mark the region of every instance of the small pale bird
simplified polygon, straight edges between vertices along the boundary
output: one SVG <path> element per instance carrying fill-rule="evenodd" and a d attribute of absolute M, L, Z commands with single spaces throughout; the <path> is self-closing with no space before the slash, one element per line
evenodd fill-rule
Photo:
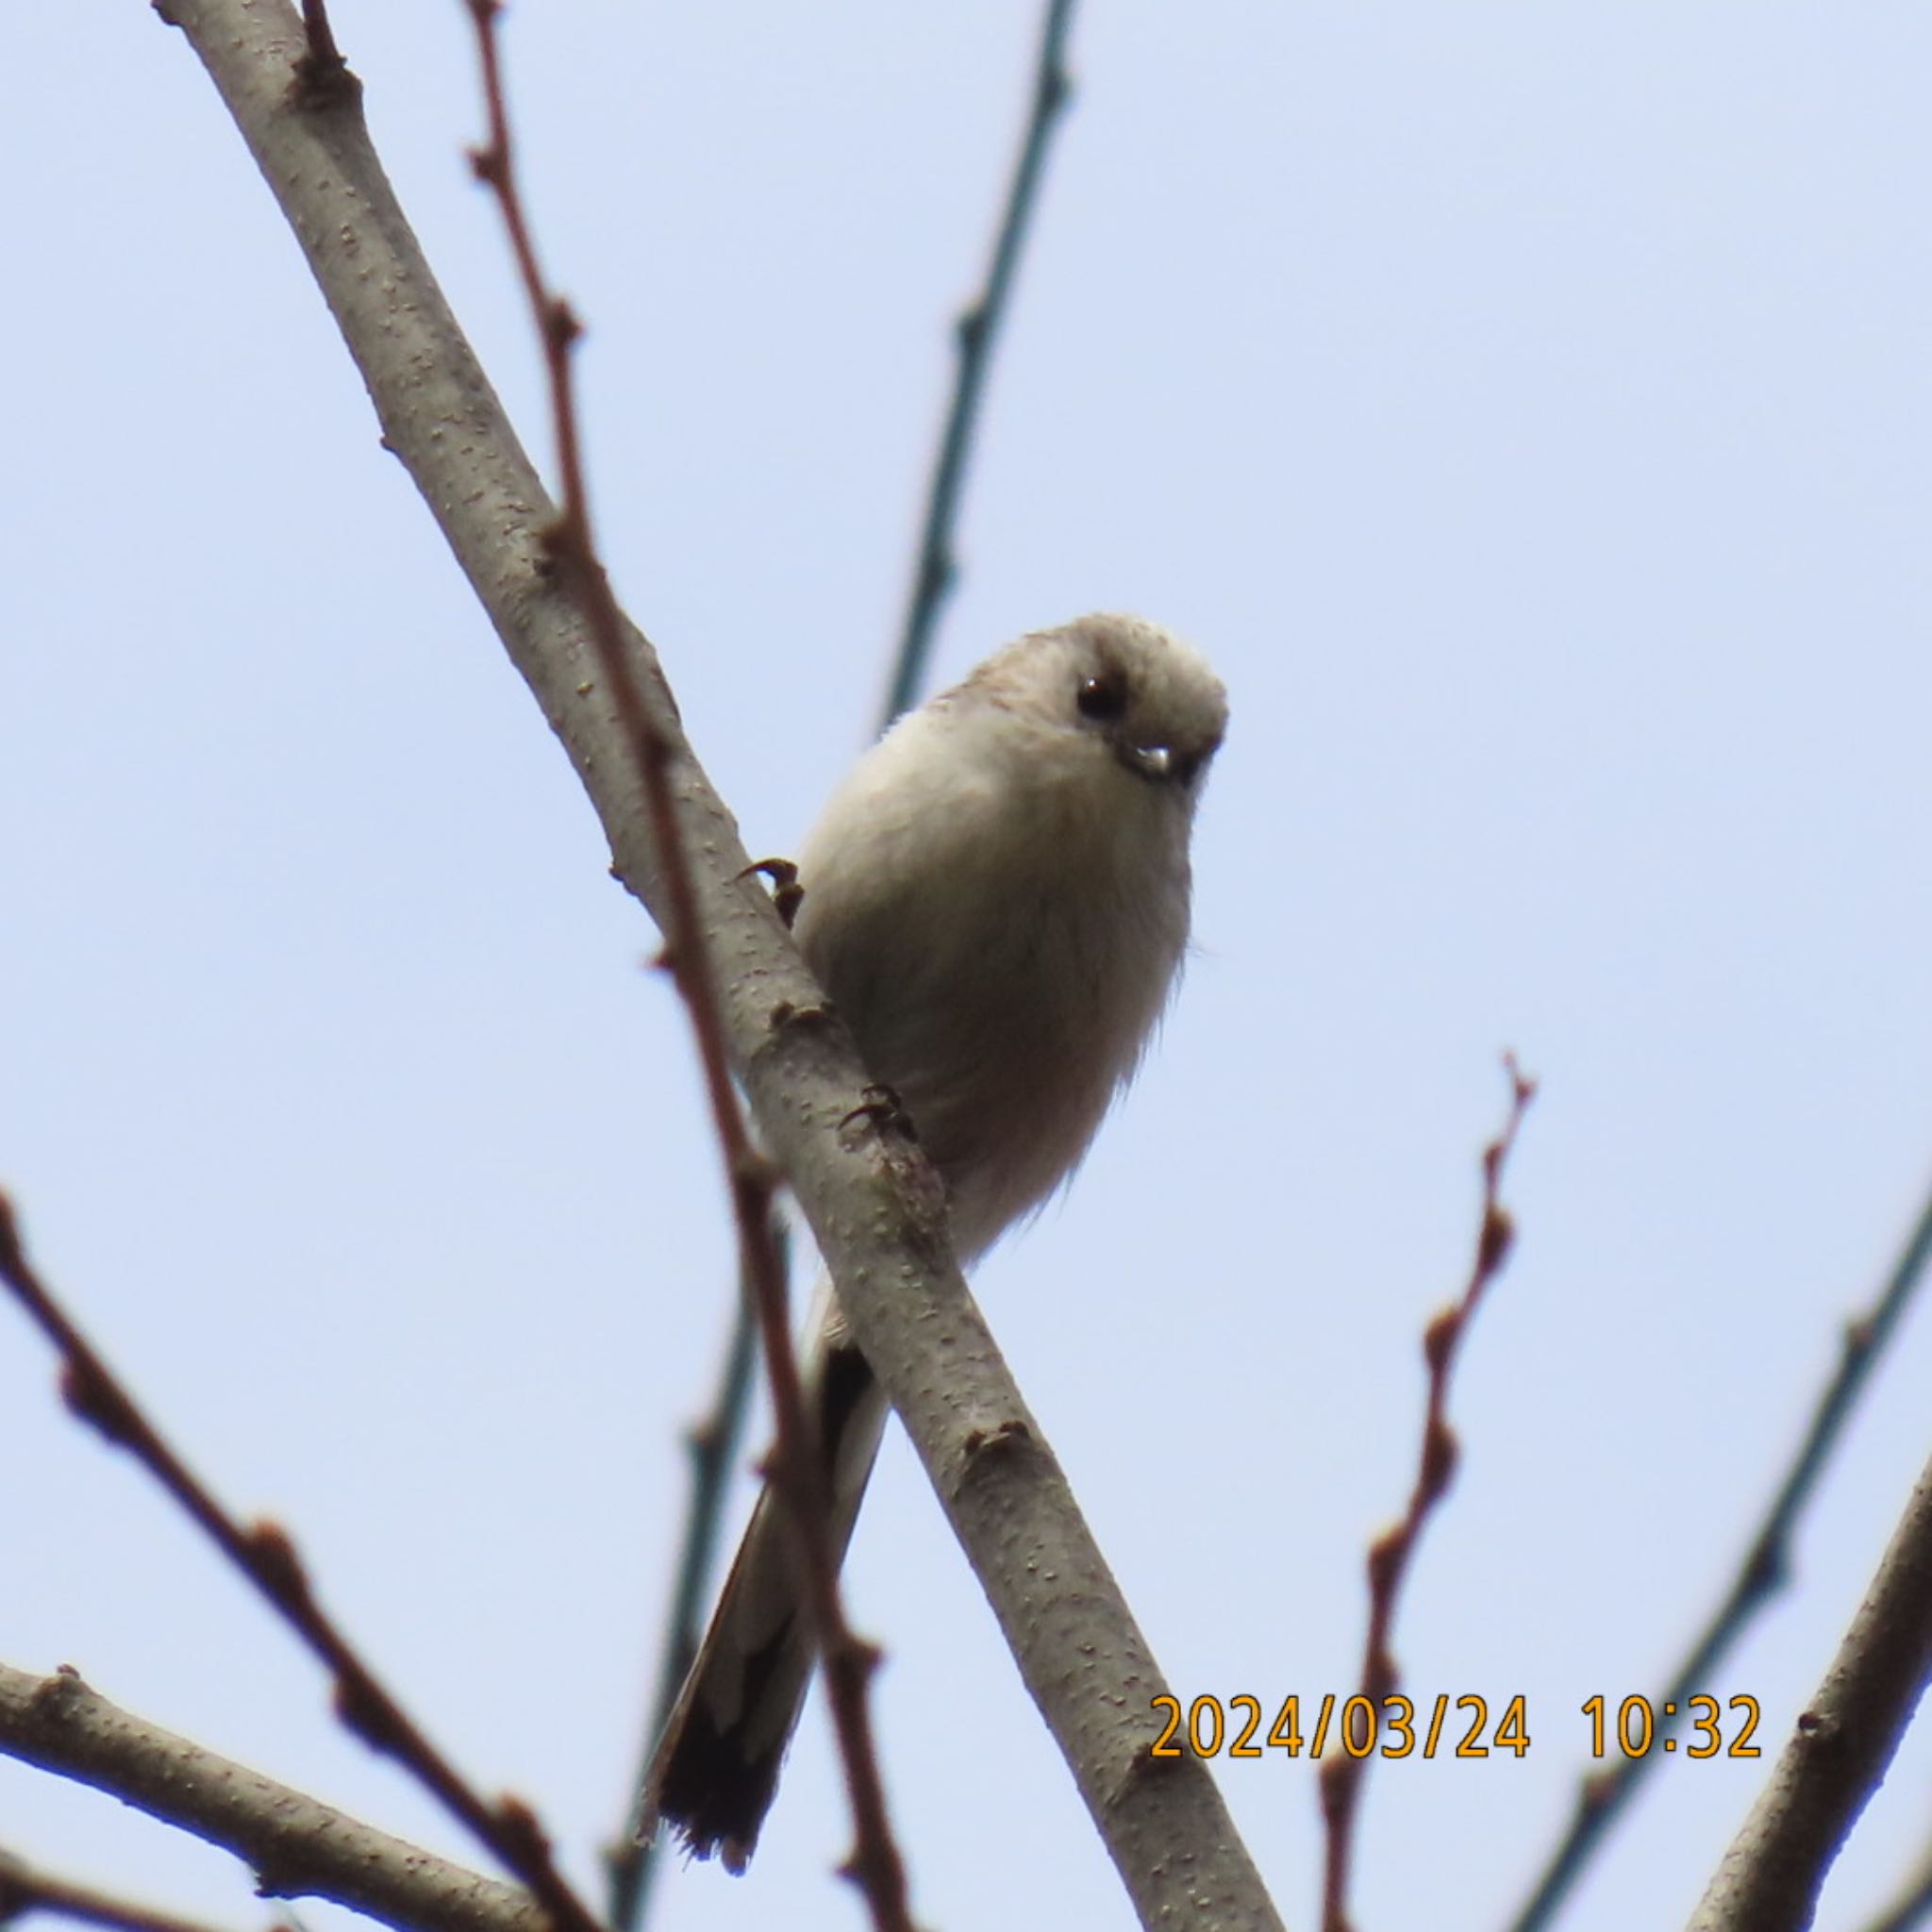
<path fill-rule="evenodd" d="M 1019 639 L 892 726 L 835 791 L 802 854 L 796 939 L 811 970 L 853 1032 L 868 1071 L 898 1097 L 944 1184 L 955 1251 L 967 1265 L 1054 1191 L 1079 1162 L 1113 1096 L 1131 1077 L 1175 982 L 1191 924 L 1190 833 L 1203 780 L 1226 726 L 1224 688 L 1200 656 L 1162 628 L 1131 615 L 1096 614 Z M 640 1810 L 644 1835 L 668 1821 L 691 1850 L 741 1872 L 757 1841 L 812 1673 L 815 1656 L 790 1539 L 769 1487 L 757 1505 L 708 1633 L 653 1757 Z M 847 1330 L 829 1283 L 820 1286 L 800 1356 L 808 1417 L 822 1446 L 838 1555 L 843 1557 L 890 1407 Z"/>

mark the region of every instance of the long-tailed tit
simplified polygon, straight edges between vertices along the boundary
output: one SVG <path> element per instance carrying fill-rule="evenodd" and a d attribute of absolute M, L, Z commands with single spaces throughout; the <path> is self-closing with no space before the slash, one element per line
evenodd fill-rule
<path fill-rule="evenodd" d="M 1094 615 L 1019 640 L 892 727 L 835 791 L 800 858 L 803 902 L 794 931 L 805 958 L 853 1032 L 868 1070 L 896 1093 L 944 1184 L 956 1253 L 969 1265 L 1074 1171 L 1116 1091 L 1130 1078 L 1174 983 L 1190 930 L 1190 832 L 1202 779 L 1225 730 L 1224 689 L 1199 655 L 1155 625 L 1131 616 Z M 641 1806 L 646 1831 L 668 1819 L 691 1849 L 741 1871 L 756 1843 L 815 1661 L 791 1535 L 768 1487 L 753 1515 L 708 1631 L 652 1761 Z M 836 1550 L 843 1556 L 890 1406 L 852 1340 L 827 1283 L 810 1314 L 801 1360 L 808 1420 L 822 1444 Z"/>

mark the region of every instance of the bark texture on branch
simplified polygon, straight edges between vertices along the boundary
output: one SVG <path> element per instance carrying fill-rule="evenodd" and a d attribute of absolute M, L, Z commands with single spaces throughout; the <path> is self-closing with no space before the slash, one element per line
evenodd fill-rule
<path fill-rule="evenodd" d="M 110 1793 L 236 1855 L 253 1870 L 263 1896 L 328 1899 L 408 1932 L 543 1932 L 545 1917 L 524 1890 L 475 1873 L 360 1823 L 346 1814 L 120 1708 L 65 1669 L 44 1678 L 0 1663 L 0 1751 Z"/>
<path fill-rule="evenodd" d="M 1824 1879 L 1890 1760 L 1932 1674 L 1932 1461 L 1921 1474 L 1871 1586 L 1817 1693 L 1800 1715 L 1765 1787 L 1727 1852 L 1690 1924 L 1690 1932 L 1791 1932 L 1811 1924 Z"/>
<path fill-rule="evenodd" d="M 937 1183 L 922 1157 L 856 1119 L 867 1078 L 842 1025 L 827 1010 L 761 890 L 741 876 L 748 863 L 733 821 L 691 757 L 653 652 L 634 629 L 628 641 L 640 683 L 670 739 L 682 833 L 698 876 L 702 924 L 736 1060 L 766 1144 L 785 1169 L 835 1277 L 857 1337 L 898 1409 L 1145 1924 L 1265 1928 L 1279 1923 L 1204 1763 L 1150 1761 L 1151 1699 L 1166 1688 L 1049 1450 L 950 1257 Z M 617 875 L 651 908 L 663 902 L 634 755 L 600 686 L 578 611 L 547 573 L 542 537 L 554 508 L 424 261 L 371 145 L 352 87 L 305 105 L 294 82 L 303 29 L 283 0 L 165 0 L 223 96 L 295 233 L 371 393 L 386 443 L 409 470 L 516 665 L 572 758 L 609 839 Z"/>

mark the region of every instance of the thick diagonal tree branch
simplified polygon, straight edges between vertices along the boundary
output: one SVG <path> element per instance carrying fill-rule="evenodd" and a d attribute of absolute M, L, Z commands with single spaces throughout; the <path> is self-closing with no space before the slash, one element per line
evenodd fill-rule
<path fill-rule="evenodd" d="M 1791 1582 L 1793 1538 L 1871 1378 L 1884 1357 L 1932 1264 L 1932 1195 L 1927 1195 L 1875 1301 L 1845 1324 L 1837 1364 L 1816 1399 L 1811 1420 L 1788 1464 L 1724 1594 L 1651 1703 L 1658 1711 L 1687 1712 L 1692 1695 L 1708 1683 L 1774 1598 Z M 1662 1754 L 1652 1751 L 1591 1772 L 1581 1784 L 1569 1824 L 1507 1932 L 1542 1932 L 1554 1923 L 1574 1884 L 1644 1780 L 1657 1770 Z M 1664 1735 L 1681 1725 L 1681 1715 L 1663 1724 Z"/>
<path fill-rule="evenodd" d="M 1932 1675 L 1932 1461 L 1919 1477 L 1869 1590 L 1818 1691 L 1800 1714 L 1765 1787 L 1726 1854 L 1690 1924 L 1690 1932 L 1799 1932 L 1812 1923 L 1819 1892 L 1834 1860 L 1885 1772 Z"/>
<path fill-rule="evenodd" d="M 632 629 L 625 647 L 668 753 L 683 843 L 696 865 L 697 912 L 731 1050 L 767 1146 L 784 1167 L 834 1275 L 857 1337 L 900 1413 L 1144 1923 L 1233 1927 L 1279 1923 L 1203 1763 L 1151 1761 L 1152 1698 L 1165 1689 L 1143 1641 L 948 1251 L 939 1183 L 917 1151 L 854 1122 L 867 1079 L 845 1029 L 828 1010 L 747 867 L 734 823 L 693 759 L 653 652 Z M 408 467 L 517 666 L 570 756 L 609 837 L 617 874 L 652 908 L 664 905 L 662 873 L 629 743 L 607 694 L 576 604 L 552 580 L 543 538 L 555 511 L 430 274 L 385 178 L 353 97 L 305 108 L 292 86 L 302 27 L 283 0 L 165 0 L 216 84 L 295 233 L 371 392 L 386 443 Z"/>
<path fill-rule="evenodd" d="M 328 1899 L 408 1932 L 545 1932 L 546 1917 L 528 1892 L 449 1862 L 118 1707 L 67 1670 L 44 1678 L 0 1663 L 0 1751 L 115 1795 L 235 1855 L 250 1867 L 264 1896 Z"/>

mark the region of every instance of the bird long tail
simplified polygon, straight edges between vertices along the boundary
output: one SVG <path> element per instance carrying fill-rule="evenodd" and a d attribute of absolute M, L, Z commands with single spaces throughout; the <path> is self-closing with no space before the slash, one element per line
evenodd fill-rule
<path fill-rule="evenodd" d="M 700 1857 L 719 1856 L 729 1871 L 741 1872 L 753 1852 L 805 1699 L 817 1657 L 792 1524 L 769 1481 L 756 1506 L 707 1632 L 653 1757 L 641 1802 L 640 1838 L 649 1839 L 661 1821 L 672 1824 L 689 1850 Z M 841 1563 L 882 1437 L 890 1404 L 861 1354 L 848 1339 L 828 1284 L 822 1286 L 810 1323 L 802 1377 L 807 1417 L 816 1438 L 829 1503 L 834 1560 Z"/>

